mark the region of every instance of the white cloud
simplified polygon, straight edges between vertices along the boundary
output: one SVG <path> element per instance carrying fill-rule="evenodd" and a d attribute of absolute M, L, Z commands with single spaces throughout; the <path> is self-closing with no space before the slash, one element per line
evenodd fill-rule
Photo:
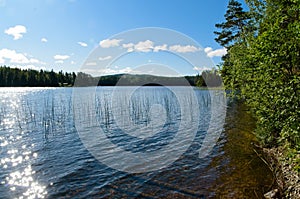
<path fill-rule="evenodd" d="M 42 63 L 37 59 L 33 58 L 29 58 L 25 56 L 27 55 L 21 53 L 17 53 L 15 50 L 11 50 L 5 48 L 0 50 L 0 64 L 4 64 L 6 59 L 10 61 L 10 63 L 26 64 L 33 63 Z"/>
<path fill-rule="evenodd" d="M 153 42 L 149 40 L 144 40 L 146 41 L 141 41 L 136 44 L 132 43 L 127 43 L 122 45 L 123 48 L 127 48 L 127 52 L 131 52 L 135 51 L 140 52 L 149 52 L 153 50 L 154 48 L 154 44 Z"/>
<path fill-rule="evenodd" d="M 98 69 L 87 68 L 82 71 L 83 72 L 88 73 L 99 76 L 98 75 L 102 76 L 103 75 L 120 74 L 124 74 L 128 73 L 133 74 L 138 74 L 138 71 L 133 70 L 131 67 L 127 67 L 122 69 L 117 69 L 119 68 L 113 67 L 116 69 L 111 68 L 107 68 L 98 70 Z"/>
<path fill-rule="evenodd" d="M 41 67 L 30 64 L 28 65 L 12 65 L 9 67 L 14 68 L 26 69 L 41 70 L 46 70 L 46 68 L 45 67 Z"/>
<path fill-rule="evenodd" d="M 227 49 L 225 48 L 218 49 L 214 50 L 210 47 L 207 47 L 203 50 L 206 52 L 207 56 L 211 58 L 216 57 L 221 57 L 227 54 Z"/>
<path fill-rule="evenodd" d="M 180 45 L 172 45 L 174 46 L 170 46 L 169 49 L 171 51 L 182 53 L 193 52 L 194 52 L 201 50 L 196 47 L 191 45 L 182 46 Z"/>
<path fill-rule="evenodd" d="M 99 57 L 100 62 L 101 61 L 108 60 L 112 58 L 112 56 L 107 56 L 105 57 Z"/>
<path fill-rule="evenodd" d="M 134 48 L 129 48 L 128 47 L 127 52 L 133 52 L 134 50 Z"/>
<path fill-rule="evenodd" d="M 45 43 L 49 41 L 45 38 L 41 38 L 41 42 L 44 42 Z"/>
<path fill-rule="evenodd" d="M 127 52 L 133 52 L 134 50 L 134 44 L 132 43 L 126 43 L 128 44 L 123 44 L 122 46 L 123 48 L 127 48 Z"/>
<path fill-rule="evenodd" d="M 56 60 L 55 63 L 58 64 L 63 64 L 65 62 L 62 60 Z"/>
<path fill-rule="evenodd" d="M 133 74 L 137 72 L 135 71 L 131 68 L 129 67 L 127 67 L 123 69 L 120 69 L 118 73 L 133 73 Z"/>
<path fill-rule="evenodd" d="M 151 51 L 154 47 L 153 48 L 154 43 L 152 41 L 148 40 L 144 41 L 141 41 L 137 43 L 134 47 L 134 50 L 140 52 L 147 52 Z"/>
<path fill-rule="evenodd" d="M 110 39 L 112 40 L 108 39 L 107 39 L 100 41 L 99 45 L 103 48 L 115 47 L 120 45 L 120 42 L 123 40 L 119 39 Z"/>
<path fill-rule="evenodd" d="M 14 37 L 14 40 L 17 40 L 23 37 L 23 34 L 27 32 L 27 30 L 25 26 L 21 25 L 17 25 L 13 27 L 8 28 L 3 32 Z"/>
<path fill-rule="evenodd" d="M 39 63 L 41 62 L 37 59 L 31 58 L 29 60 L 30 63 Z"/>
<path fill-rule="evenodd" d="M 86 44 L 87 43 L 82 42 L 77 42 L 80 46 L 85 47 L 89 46 Z"/>
<path fill-rule="evenodd" d="M 75 61 L 71 61 L 72 66 L 73 65 L 77 63 Z"/>
<path fill-rule="evenodd" d="M 122 47 L 128 50 L 126 51 L 129 52 L 133 52 L 131 51 L 142 52 L 147 52 L 154 51 L 152 52 L 166 51 L 170 50 L 170 51 L 182 53 L 193 52 L 199 51 L 201 49 L 194 46 L 190 45 L 181 46 L 183 45 L 173 45 L 168 48 L 168 45 L 166 44 L 159 45 L 155 46 L 153 41 L 149 40 L 144 40 L 146 41 L 141 41 L 135 44 L 133 43 L 128 43 L 122 44 Z"/>
<path fill-rule="evenodd" d="M 154 52 L 163 51 L 164 51 L 168 50 L 167 45 L 168 44 L 162 44 L 164 45 L 155 46 L 153 50 Z"/>
<path fill-rule="evenodd" d="M 54 58 L 56 60 L 65 60 L 70 58 L 70 56 L 68 55 L 55 55 Z"/>
<path fill-rule="evenodd" d="M 200 72 L 207 71 L 205 70 L 210 70 L 213 68 L 205 67 L 195 67 L 197 66 L 193 67 L 193 70 Z"/>
<path fill-rule="evenodd" d="M 134 72 L 132 68 L 131 67 L 127 67 L 122 69 L 117 70 L 111 69 L 113 68 L 108 68 L 102 69 L 98 71 L 101 75 L 112 74 L 117 74 L 130 73 L 134 74 Z"/>
<path fill-rule="evenodd" d="M 205 54 L 206 53 L 213 51 L 214 50 L 210 47 L 206 47 L 204 50 Z"/>
<path fill-rule="evenodd" d="M 33 58 L 25 53 L 19 53 L 14 50 L 6 49 L 1 49 L 0 52 L 0 64 L 4 64 L 7 60 L 10 64 L 10 67 L 14 68 L 27 69 L 31 69 L 38 70 L 42 69 L 45 70 L 45 67 L 42 67 L 34 65 L 35 64 L 45 64 L 45 63 L 40 61 L 37 59 Z"/>
<path fill-rule="evenodd" d="M 122 44 L 122 47 L 125 48 L 130 48 L 134 47 L 134 44 L 132 43 L 128 43 L 126 44 Z"/>

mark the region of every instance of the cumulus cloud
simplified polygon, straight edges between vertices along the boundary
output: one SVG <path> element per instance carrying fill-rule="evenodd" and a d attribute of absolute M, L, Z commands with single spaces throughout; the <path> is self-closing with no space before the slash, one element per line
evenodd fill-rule
<path fill-rule="evenodd" d="M 137 43 L 134 47 L 134 50 L 140 52 L 147 52 L 151 51 L 154 47 L 153 48 L 154 44 L 152 41 L 148 40 L 144 41 L 141 41 Z"/>
<path fill-rule="evenodd" d="M 127 43 L 122 45 L 123 48 L 127 48 L 127 52 L 134 52 L 132 51 L 141 52 L 149 52 L 153 50 L 154 48 L 154 43 L 150 40 L 144 40 L 146 41 L 141 41 L 135 44 L 133 43 Z"/>
<path fill-rule="evenodd" d="M 27 30 L 25 26 L 21 25 L 17 25 L 13 27 L 8 28 L 3 32 L 14 37 L 14 40 L 17 40 L 23 37 L 23 34 L 27 32 Z"/>
<path fill-rule="evenodd" d="M 127 52 L 133 52 L 134 50 L 134 44 L 132 43 L 126 43 L 128 44 L 123 44 L 122 46 L 123 48 L 127 48 Z"/>
<path fill-rule="evenodd" d="M 49 41 L 45 38 L 41 38 L 41 42 L 44 42 L 45 43 Z"/>
<path fill-rule="evenodd" d="M 112 56 L 106 56 L 104 57 L 99 57 L 100 62 L 101 61 L 108 60 L 112 58 Z"/>
<path fill-rule="evenodd" d="M 168 44 L 154 45 L 154 42 L 150 40 L 146 40 L 144 41 L 140 41 L 137 43 L 128 43 L 122 44 L 123 49 L 127 49 L 127 52 L 134 52 L 132 51 L 139 52 L 151 52 L 168 51 L 168 50 L 170 51 L 182 53 L 195 52 L 200 50 L 200 48 L 198 48 L 192 45 L 173 45 L 168 48 Z"/>
<path fill-rule="evenodd" d="M 180 44 L 169 46 L 166 44 L 155 45 L 153 41 L 149 40 L 144 40 L 146 41 L 140 41 L 136 43 L 126 43 L 122 44 L 123 49 L 127 49 L 127 52 L 134 52 L 132 51 L 139 52 L 152 52 L 167 51 L 171 51 L 175 52 L 184 53 L 195 52 L 201 50 L 201 49 L 195 46 L 191 45 L 178 45 Z M 107 40 L 103 40 L 103 44 L 105 44 Z M 119 43 L 122 40 L 118 40 Z M 109 40 L 110 42 L 113 40 Z"/>
<path fill-rule="evenodd" d="M 65 60 L 70 58 L 70 56 L 68 55 L 55 55 L 54 58 L 56 60 Z"/>
<path fill-rule="evenodd" d="M 42 63 L 37 59 L 33 58 L 29 58 L 24 55 L 26 54 L 19 53 L 14 50 L 12 50 L 4 48 L 0 50 L 0 64 L 4 64 L 7 58 L 7 61 L 8 59 L 10 63 L 26 64 L 33 63 Z"/>
<path fill-rule="evenodd" d="M 170 46 L 169 49 L 170 51 L 182 53 L 193 52 L 200 51 L 198 50 L 201 50 L 196 47 L 191 45 L 181 46 L 183 45 L 172 45 L 174 46 Z"/>
<path fill-rule="evenodd" d="M 225 48 L 218 49 L 214 50 L 210 47 L 206 47 L 204 50 L 208 57 L 212 58 L 215 57 L 221 57 L 227 54 L 227 49 Z"/>
<path fill-rule="evenodd" d="M 153 50 L 154 52 L 163 51 L 164 51 L 168 50 L 167 45 L 168 44 L 162 44 L 164 45 L 155 46 Z"/>
<path fill-rule="evenodd" d="M 77 42 L 80 46 L 85 47 L 89 46 L 86 44 L 87 43 L 82 42 Z"/>
<path fill-rule="evenodd" d="M 106 39 L 101 41 L 100 41 L 99 45 L 103 48 L 115 47 L 120 45 L 120 42 L 123 40 L 119 39 Z"/>
<path fill-rule="evenodd" d="M 125 43 L 127 44 L 122 44 L 122 47 L 125 48 L 130 48 L 134 47 L 134 44 L 132 43 Z"/>
<path fill-rule="evenodd" d="M 206 47 L 204 50 L 205 54 L 206 53 L 213 51 L 214 50 L 210 47 Z"/>

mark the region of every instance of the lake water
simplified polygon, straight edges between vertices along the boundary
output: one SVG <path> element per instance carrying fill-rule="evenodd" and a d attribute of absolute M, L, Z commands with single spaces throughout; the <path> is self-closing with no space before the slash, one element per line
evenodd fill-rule
<path fill-rule="evenodd" d="M 224 126 L 219 124 L 217 120 L 212 121 L 214 114 L 213 101 L 223 97 L 216 91 L 211 92 L 195 88 L 190 93 L 186 87 L 141 87 L 137 88 L 129 87 L 100 87 L 91 88 L 0 88 L 0 198 L 261 198 L 271 187 L 273 182 L 272 173 L 257 155 L 253 143 L 255 139 L 252 133 L 254 121 L 246 112 L 246 107 L 235 103 L 228 103 Z M 215 139 L 216 143 L 208 155 L 200 158 L 200 149 L 205 144 L 208 134 L 215 134 L 209 139 L 210 143 Z M 215 115 L 216 118 L 225 118 L 225 115 Z"/>

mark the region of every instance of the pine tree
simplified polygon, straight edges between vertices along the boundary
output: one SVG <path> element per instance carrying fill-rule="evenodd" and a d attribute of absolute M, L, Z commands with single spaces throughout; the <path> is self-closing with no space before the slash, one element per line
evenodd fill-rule
<path fill-rule="evenodd" d="M 228 48 L 235 42 L 241 40 L 243 40 L 243 31 L 245 27 L 247 27 L 248 21 L 249 23 L 250 18 L 249 14 L 243 10 L 242 6 L 239 2 L 234 0 L 230 0 L 228 5 L 227 8 L 226 14 L 224 16 L 226 21 L 222 23 L 216 24 L 215 27 L 221 29 L 219 33 L 218 31 L 213 32 L 218 36 L 214 39 L 222 46 Z"/>

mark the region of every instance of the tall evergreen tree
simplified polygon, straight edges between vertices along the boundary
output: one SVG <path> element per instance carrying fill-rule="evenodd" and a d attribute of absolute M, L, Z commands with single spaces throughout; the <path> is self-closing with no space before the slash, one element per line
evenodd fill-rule
<path fill-rule="evenodd" d="M 241 3 L 235 0 L 230 0 L 228 5 L 227 8 L 226 14 L 224 16 L 226 21 L 222 23 L 219 23 L 215 25 L 217 29 L 218 28 L 222 30 L 221 31 L 217 31 L 213 32 L 218 36 L 214 39 L 222 46 L 228 48 L 235 42 L 243 39 L 243 32 L 245 28 L 249 22 L 250 17 L 248 13 L 243 10 Z"/>

